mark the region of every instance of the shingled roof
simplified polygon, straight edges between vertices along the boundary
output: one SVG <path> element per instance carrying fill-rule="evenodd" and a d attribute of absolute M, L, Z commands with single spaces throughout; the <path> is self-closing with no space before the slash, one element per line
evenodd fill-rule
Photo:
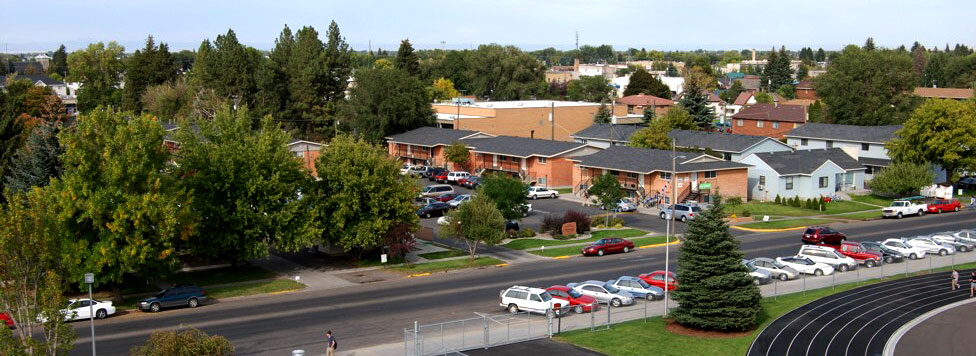
<path fill-rule="evenodd" d="M 974 89 L 970 88 L 940 88 L 916 87 L 913 91 L 914 95 L 927 98 L 959 99 L 963 99 L 972 98 L 974 95 Z"/>
<path fill-rule="evenodd" d="M 573 159 L 581 166 L 640 173 L 667 172 L 672 171 L 671 151 L 630 147 L 626 146 L 612 146 L 599 152 Z M 703 162 L 681 164 L 680 162 L 676 165 L 676 173 L 745 168 L 750 165 L 734 162 L 719 160 Z M 692 156 L 684 151 L 676 153 L 687 157 L 678 161 L 689 161 Z"/>
<path fill-rule="evenodd" d="M 640 93 L 641 94 L 626 96 L 621 98 L 617 100 L 617 104 L 618 103 L 635 106 L 671 106 L 675 104 L 673 100 L 666 99 L 651 95 Z"/>
<path fill-rule="evenodd" d="M 862 126 L 816 123 L 809 123 L 794 129 L 784 136 L 789 137 L 808 138 L 873 143 L 878 143 L 882 144 L 892 140 L 895 136 L 895 132 L 901 128 L 901 125 L 878 126 Z"/>
<path fill-rule="evenodd" d="M 723 152 L 730 152 L 739 153 L 764 141 L 769 140 L 782 144 L 782 143 L 769 137 L 761 136 L 744 135 L 716 132 L 695 131 L 687 130 L 674 130 L 669 133 L 669 137 L 674 138 L 676 146 L 687 148 L 698 148 L 702 149 L 709 148 L 716 151 Z"/>
<path fill-rule="evenodd" d="M 598 124 L 594 124 L 572 135 L 574 138 L 587 139 L 593 139 L 610 141 L 612 132 L 613 142 L 629 142 L 630 136 L 643 127 L 635 125 L 620 125 Z"/>
<path fill-rule="evenodd" d="M 799 150 L 791 152 L 773 152 L 755 153 L 754 155 L 769 166 L 781 176 L 794 175 L 810 175 L 829 160 L 845 170 L 861 170 L 866 169 L 860 162 L 849 155 L 840 148 L 827 148 L 829 149 Z"/>
<path fill-rule="evenodd" d="M 778 121 L 802 123 L 806 122 L 805 107 L 797 105 L 779 105 L 759 103 L 743 109 L 731 117 L 734 119 L 743 119 L 767 121 Z"/>
<path fill-rule="evenodd" d="M 422 127 L 417 129 L 391 136 L 385 138 L 389 141 L 408 144 L 431 147 L 441 145 L 449 145 L 466 137 L 478 134 L 481 132 L 466 130 L 459 130 L 431 127 Z"/>
<path fill-rule="evenodd" d="M 488 137 L 470 138 L 459 141 L 471 147 L 473 152 L 487 153 L 521 157 L 539 156 L 546 157 L 551 157 L 581 148 L 590 146 L 585 144 L 563 141 L 548 140 L 509 136 L 498 136 L 494 137 Z"/>

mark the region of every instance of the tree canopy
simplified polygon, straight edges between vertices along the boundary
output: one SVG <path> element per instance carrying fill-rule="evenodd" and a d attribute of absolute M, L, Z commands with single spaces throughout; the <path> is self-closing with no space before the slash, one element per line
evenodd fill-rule
<path fill-rule="evenodd" d="M 157 47 L 153 37 L 149 36 L 143 49 L 137 50 L 126 60 L 125 83 L 123 90 L 123 99 L 122 104 L 124 109 L 138 112 L 143 110 L 142 96 L 147 87 L 160 84 L 177 79 L 177 66 L 174 59 L 165 43 L 160 43 Z"/>
<path fill-rule="evenodd" d="M 867 50 L 852 45 L 845 48 L 840 54 L 833 58 L 825 73 L 816 78 L 817 95 L 826 105 L 830 117 L 836 124 L 867 125 L 885 125 L 902 123 L 908 118 L 917 103 L 911 92 L 916 85 L 917 80 L 914 74 L 912 61 L 909 55 L 889 50 Z"/>
<path fill-rule="evenodd" d="M 641 67 L 636 70 L 631 76 L 628 84 L 623 93 L 624 96 L 636 95 L 641 93 L 655 96 L 667 99 L 671 99 L 671 92 L 669 87 L 661 81 L 649 73 Z"/>
<path fill-rule="evenodd" d="M 429 101 L 425 85 L 417 78 L 402 70 L 394 68 L 386 69 L 360 69 L 355 74 L 356 86 L 351 89 L 348 103 L 345 107 L 344 120 L 350 121 L 360 134 L 371 142 L 378 143 L 387 136 L 430 125 L 434 122 L 434 113 Z"/>
<path fill-rule="evenodd" d="M 917 195 L 923 187 L 931 185 L 935 177 L 931 167 L 927 164 L 923 164 L 904 162 L 895 162 L 875 175 L 870 182 L 871 191 L 881 195 L 892 196 L 904 196 Z"/>
<path fill-rule="evenodd" d="M 892 158 L 897 161 L 910 162 L 922 164 L 933 163 L 941 165 L 947 171 L 947 179 L 954 180 L 954 176 L 960 169 L 971 170 L 976 169 L 976 138 L 973 134 L 976 130 L 976 100 L 957 101 L 949 99 L 928 99 L 912 113 L 901 129 L 896 132 L 896 137 L 886 145 Z"/>
<path fill-rule="evenodd" d="M 643 148 L 662 149 L 666 150 L 671 148 L 671 139 L 668 135 L 671 131 L 676 129 L 685 130 L 698 130 L 700 128 L 691 118 L 687 110 L 679 106 L 674 106 L 664 115 L 656 119 L 647 127 L 637 131 L 631 136 L 629 145 L 633 147 Z"/>
<path fill-rule="evenodd" d="M 761 78 L 761 87 L 770 92 L 774 91 L 785 85 L 792 85 L 793 81 L 793 71 L 791 67 L 791 58 L 782 45 L 778 52 L 774 49 L 770 51 L 768 58 L 768 64 L 764 67 Z"/>
<path fill-rule="evenodd" d="M 394 67 L 404 71 L 414 76 L 418 75 L 420 72 L 418 56 L 414 53 L 414 49 L 408 38 L 401 41 L 399 49 L 398 49 L 396 58 L 394 62 Z"/>
<path fill-rule="evenodd" d="M 477 249 L 480 244 L 491 246 L 501 242 L 505 236 L 505 219 L 492 200 L 482 193 L 473 196 L 471 200 L 460 205 L 457 209 L 447 214 L 448 225 L 441 226 L 442 231 L 447 235 L 464 241 L 468 249 L 470 259 L 474 259 Z"/>
<path fill-rule="evenodd" d="M 485 196 L 493 201 L 506 220 L 521 220 L 527 213 L 527 208 L 526 203 L 528 188 L 527 184 L 516 178 L 498 173 L 483 175 L 481 183 L 478 189 L 479 194 Z"/>
<path fill-rule="evenodd" d="M 603 76 L 582 76 L 578 79 L 569 81 L 567 85 L 567 93 L 570 100 L 575 101 L 598 102 L 604 102 L 610 99 L 612 88 L 608 79 Z"/>
<path fill-rule="evenodd" d="M 105 43 L 100 42 L 91 44 L 85 49 L 74 51 L 67 58 L 69 75 L 66 79 L 70 81 L 80 82 L 82 86 L 78 92 L 78 110 L 84 113 L 100 105 L 119 107 L 122 101 L 121 92 L 118 88 L 125 68 L 122 58 L 124 51 L 124 47 L 114 42 Z"/>

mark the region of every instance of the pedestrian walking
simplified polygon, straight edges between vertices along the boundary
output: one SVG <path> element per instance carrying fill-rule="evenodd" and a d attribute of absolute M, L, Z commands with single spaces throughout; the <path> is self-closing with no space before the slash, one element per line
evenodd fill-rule
<path fill-rule="evenodd" d="M 956 290 L 960 288 L 959 281 L 959 274 L 957 270 L 956 269 L 952 269 L 951 277 L 951 290 Z"/>
<path fill-rule="evenodd" d="M 976 195 L 971 195 L 969 210 L 976 210 Z"/>
<path fill-rule="evenodd" d="M 327 342 L 327 350 L 326 355 L 329 356 L 333 356 L 335 355 L 335 351 L 337 348 L 337 343 L 333 335 L 332 334 L 331 330 L 326 332 Z"/>

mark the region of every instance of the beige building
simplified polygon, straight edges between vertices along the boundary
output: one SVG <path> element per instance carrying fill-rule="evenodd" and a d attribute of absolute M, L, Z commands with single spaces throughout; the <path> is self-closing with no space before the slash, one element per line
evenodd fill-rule
<path fill-rule="evenodd" d="M 438 127 L 477 131 L 493 135 L 501 135 L 545 139 L 553 139 L 563 141 L 573 141 L 572 135 L 592 125 L 594 116 L 600 107 L 599 103 L 545 100 L 527 100 L 523 101 L 497 101 L 466 103 L 436 103 L 432 105 L 437 117 Z M 640 122 L 640 115 L 627 115 L 627 105 L 618 104 L 614 107 L 613 114 L 620 117 L 616 122 L 620 124 L 635 123 Z"/>

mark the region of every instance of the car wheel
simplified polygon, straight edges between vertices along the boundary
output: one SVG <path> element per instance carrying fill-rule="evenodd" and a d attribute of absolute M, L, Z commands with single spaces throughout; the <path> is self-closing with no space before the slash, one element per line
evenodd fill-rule
<path fill-rule="evenodd" d="M 629 247 L 627 247 L 625 246 L 623 250 L 624 253 L 626 253 L 630 252 Z"/>
<path fill-rule="evenodd" d="M 847 272 L 849 268 L 846 264 L 841 264 L 838 270 L 841 272 Z"/>
<path fill-rule="evenodd" d="M 188 302 L 188 306 L 191 308 L 196 308 L 198 305 L 199 307 L 199 300 L 198 302 L 197 298 L 190 298 Z"/>
<path fill-rule="evenodd" d="M 922 210 L 919 210 L 918 212 L 918 216 L 922 216 L 926 213 Z"/>
<path fill-rule="evenodd" d="M 817 276 L 821 276 L 825 273 L 820 269 L 816 269 L 814 272 L 814 275 Z"/>
<path fill-rule="evenodd" d="M 661 219 L 666 219 L 666 215 L 665 213 L 661 213 L 660 216 Z"/>
<path fill-rule="evenodd" d="M 896 216 L 897 219 L 901 219 L 903 218 L 903 214 L 900 212 L 898 212 Z"/>
<path fill-rule="evenodd" d="M 604 255 L 604 251 L 601 249 L 599 250 L 598 250 L 597 254 L 598 256 L 602 256 Z"/>
<path fill-rule="evenodd" d="M 682 221 L 680 222 L 686 223 L 687 221 L 687 216 L 685 215 L 683 215 L 680 220 Z"/>
<path fill-rule="evenodd" d="M 779 280 L 784 281 L 788 281 L 789 277 L 787 274 L 783 273 L 779 275 Z"/>
<path fill-rule="evenodd" d="M 939 251 L 939 255 L 942 256 L 946 256 L 948 254 L 947 250 L 943 249 Z"/>
<path fill-rule="evenodd" d="M 615 298 L 611 300 L 610 305 L 614 307 L 620 307 L 622 304 L 621 300 L 617 298 Z"/>
<path fill-rule="evenodd" d="M 943 211 L 940 207 L 937 212 L 939 213 L 937 214 L 942 214 L 943 212 Z"/>
<path fill-rule="evenodd" d="M 886 257 L 884 260 L 885 263 L 888 264 L 892 263 L 893 259 L 892 257 Z"/>
<path fill-rule="evenodd" d="M 514 314 L 515 314 L 519 313 L 519 309 L 516 304 L 509 304 L 508 308 L 509 313 Z"/>
<path fill-rule="evenodd" d="M 550 195 L 551 199 L 556 199 L 557 195 L 556 197 L 556 194 L 552 194 Z"/>
<path fill-rule="evenodd" d="M 533 200 L 537 200 L 538 199 L 538 195 L 533 195 L 532 198 Z"/>
<path fill-rule="evenodd" d="M 427 218 L 431 218 L 432 216 L 433 215 L 429 212 L 425 214 L 426 219 Z"/>
<path fill-rule="evenodd" d="M 648 301 L 654 301 L 656 298 L 653 294 L 649 293 L 645 295 L 645 299 Z"/>
<path fill-rule="evenodd" d="M 759 280 L 754 278 L 754 285 L 760 285 L 760 281 Z"/>
<path fill-rule="evenodd" d="M 865 263 L 865 267 L 867 268 L 871 268 L 875 266 L 875 262 L 872 260 L 867 260 Z"/>
<path fill-rule="evenodd" d="M 956 212 L 957 212 L 961 209 L 958 207 L 954 207 L 953 211 Z"/>
<path fill-rule="evenodd" d="M 574 307 L 574 312 L 578 314 L 580 314 L 584 313 L 584 308 L 582 305 L 578 305 Z"/>
<path fill-rule="evenodd" d="M 100 309 L 96 311 L 95 317 L 98 319 L 103 319 L 107 317 L 107 311 L 103 309 Z"/>
<path fill-rule="evenodd" d="M 913 260 L 918 259 L 918 258 L 917 254 L 913 253 L 911 253 L 909 257 L 909 258 Z"/>
<path fill-rule="evenodd" d="M 150 306 L 150 311 L 154 312 L 158 312 L 160 311 L 160 307 L 159 303 L 152 303 Z"/>

